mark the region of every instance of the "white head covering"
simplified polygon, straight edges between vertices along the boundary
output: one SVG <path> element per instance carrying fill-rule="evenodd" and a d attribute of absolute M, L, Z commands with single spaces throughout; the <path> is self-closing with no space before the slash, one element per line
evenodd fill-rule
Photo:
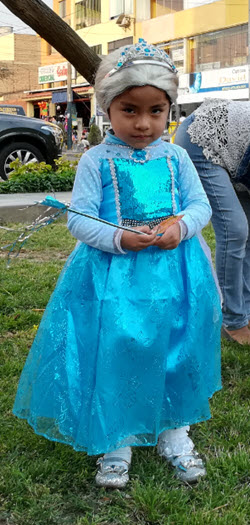
<path fill-rule="evenodd" d="M 146 43 L 144 40 L 140 39 L 139 43 L 121 48 L 104 57 L 97 71 L 95 82 L 95 90 L 98 103 L 103 110 L 107 113 L 113 99 L 118 96 L 129 88 L 149 85 L 155 87 L 164 91 L 169 99 L 176 104 L 178 84 L 178 80 L 177 71 L 169 56 L 162 50 Z"/>

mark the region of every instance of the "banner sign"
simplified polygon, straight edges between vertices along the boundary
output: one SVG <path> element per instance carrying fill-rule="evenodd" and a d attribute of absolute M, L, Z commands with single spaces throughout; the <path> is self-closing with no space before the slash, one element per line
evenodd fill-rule
<path fill-rule="evenodd" d="M 38 80 L 39 84 L 49 83 L 63 81 L 67 80 L 67 62 L 62 62 L 64 63 L 60 63 L 52 65 L 43 66 L 38 68 Z M 72 79 L 74 79 L 76 75 L 75 69 L 76 68 L 72 67 Z"/>
<path fill-rule="evenodd" d="M 245 90 L 248 90 L 248 70 L 247 66 L 242 66 L 230 68 L 225 68 L 199 72 L 180 75 L 179 90 L 179 97 L 181 97 L 181 102 L 177 99 L 179 103 L 184 103 L 184 99 L 188 102 L 193 101 L 194 97 L 190 95 L 196 95 L 195 100 L 201 100 L 205 98 L 206 94 L 214 95 L 220 97 L 223 92 L 227 92 L 227 98 L 233 98 L 236 96 L 232 93 L 236 91 L 241 91 L 243 98 L 245 97 Z M 232 95 L 228 94 L 231 90 Z"/>

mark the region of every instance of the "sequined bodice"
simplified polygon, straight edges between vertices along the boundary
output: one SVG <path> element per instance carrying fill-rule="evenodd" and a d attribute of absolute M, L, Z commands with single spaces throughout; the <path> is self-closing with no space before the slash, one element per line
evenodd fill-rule
<path fill-rule="evenodd" d="M 142 162 L 135 159 L 118 158 L 103 160 L 102 167 L 103 193 L 103 201 L 100 212 L 101 217 L 122 224 L 149 223 L 153 222 L 157 219 L 171 215 L 177 211 L 179 202 L 174 181 L 174 167 L 170 166 L 167 156 Z M 113 206 L 110 205 L 113 200 Z"/>

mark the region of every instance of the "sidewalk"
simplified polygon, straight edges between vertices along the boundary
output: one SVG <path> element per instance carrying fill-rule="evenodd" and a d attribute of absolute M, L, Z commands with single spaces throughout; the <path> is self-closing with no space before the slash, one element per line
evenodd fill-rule
<path fill-rule="evenodd" d="M 62 156 L 67 157 L 68 160 L 73 161 L 79 161 L 84 152 L 83 146 L 79 145 L 79 146 L 74 145 L 71 150 L 67 150 L 67 148 L 63 147 L 62 152 Z"/>
<path fill-rule="evenodd" d="M 54 194 L 47 192 L 45 193 L 30 193 L 8 194 L 0 194 L 0 225 L 9 222 L 31 223 L 41 214 L 45 212 L 47 208 L 42 205 L 30 206 L 44 199 L 48 194 L 63 202 L 69 203 L 71 199 L 71 192 L 59 192 Z"/>

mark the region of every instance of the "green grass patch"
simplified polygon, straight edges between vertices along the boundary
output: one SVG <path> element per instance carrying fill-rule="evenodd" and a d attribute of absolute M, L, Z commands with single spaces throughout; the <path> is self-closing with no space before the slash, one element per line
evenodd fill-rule
<path fill-rule="evenodd" d="M 26 422 L 19 420 L 12 415 L 12 410 L 18 379 L 44 310 L 65 261 L 76 242 L 68 232 L 65 223 L 61 222 L 48 227 L 33 236 L 27 243 L 18 258 L 12 261 L 10 268 L 6 269 L 6 259 L 0 258 L 0 301 L 0 364 L 1 403 L 0 482 L 0 525 L 208 525 L 248 525 L 249 518 L 247 474 L 249 470 L 248 444 L 249 348 L 223 341 L 222 356 L 223 389 L 215 395 L 211 402 L 212 419 L 192 428 L 192 435 L 199 451 L 207 462 L 207 478 L 194 487 L 184 486 L 174 478 L 171 468 L 158 456 L 154 448 L 141 448 L 134 450 L 131 472 L 131 481 L 125 491 L 111 491 L 96 488 L 94 481 L 96 459 L 74 451 L 69 446 L 51 442 L 35 434 Z M 214 235 L 210 225 L 204 232 L 214 255 Z M 0 245 L 9 242 L 11 234 L 0 230 Z"/>

